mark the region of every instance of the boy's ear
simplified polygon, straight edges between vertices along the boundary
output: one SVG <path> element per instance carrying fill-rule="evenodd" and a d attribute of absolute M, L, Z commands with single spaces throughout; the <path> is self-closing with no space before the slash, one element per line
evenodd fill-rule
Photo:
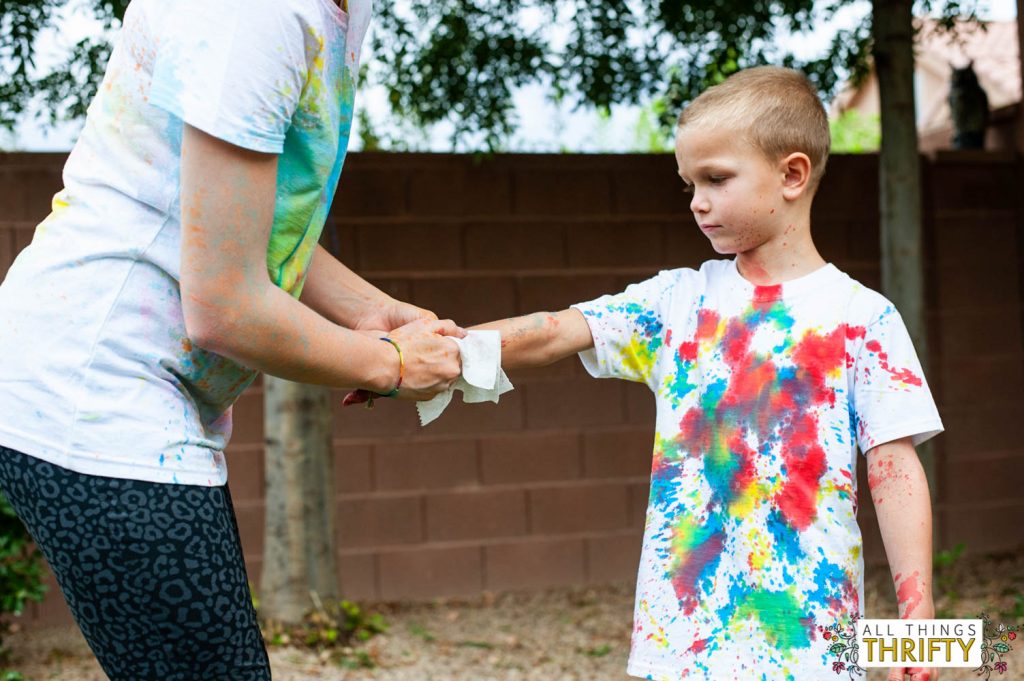
<path fill-rule="evenodd" d="M 788 200 L 796 200 L 807 191 L 811 177 L 811 163 L 809 157 L 801 152 L 796 152 L 787 156 L 780 161 L 780 169 L 783 174 L 783 196 Z"/>

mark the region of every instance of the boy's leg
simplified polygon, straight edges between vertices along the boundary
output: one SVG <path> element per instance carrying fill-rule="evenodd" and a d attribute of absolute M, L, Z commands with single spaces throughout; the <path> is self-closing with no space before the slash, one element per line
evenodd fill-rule
<path fill-rule="evenodd" d="M 268 658 L 251 601 L 234 512 L 227 488 L 151 483 L 79 474 L 0 446 L 0 487 L 50 564 L 73 615 L 105 672 L 114 681 L 193 681 L 219 679 L 264 681 L 271 678 Z"/>

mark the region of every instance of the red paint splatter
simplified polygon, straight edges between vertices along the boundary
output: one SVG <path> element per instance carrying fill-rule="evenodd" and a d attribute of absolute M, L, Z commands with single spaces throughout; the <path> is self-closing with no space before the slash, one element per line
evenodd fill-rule
<path fill-rule="evenodd" d="M 697 581 L 707 565 L 719 559 L 725 544 L 725 535 L 722 531 L 710 535 L 706 541 L 690 553 L 677 571 L 673 574 L 672 583 L 683 614 L 688 615 L 693 613 L 700 599 L 698 592 Z"/>
<path fill-rule="evenodd" d="M 761 304 L 770 303 L 782 299 L 782 284 L 771 286 L 756 286 L 754 292 L 754 297 L 753 299 L 755 304 Z"/>
<path fill-rule="evenodd" d="M 846 336 L 848 340 L 854 340 L 866 337 L 866 328 L 863 326 L 852 326 L 844 325 L 846 329 Z"/>
<path fill-rule="evenodd" d="M 899 369 L 889 366 L 887 353 L 882 351 L 880 343 L 876 340 L 866 342 L 865 347 L 870 351 L 878 354 L 882 369 L 886 371 L 892 375 L 893 379 L 910 385 L 917 386 L 922 386 L 922 379 L 914 374 L 910 369 Z"/>
<path fill-rule="evenodd" d="M 786 481 L 776 497 L 776 502 L 790 525 L 799 530 L 805 530 L 816 517 L 817 507 L 816 502 L 820 479 L 826 470 L 825 453 L 818 441 L 818 430 L 816 418 L 808 412 L 803 412 L 796 420 L 789 438 L 783 443 L 782 454 L 787 470 Z"/>
<path fill-rule="evenodd" d="M 681 361 L 695 361 L 697 357 L 698 347 L 698 343 L 694 342 L 682 342 L 678 349 L 678 354 Z"/>
<path fill-rule="evenodd" d="M 744 362 L 754 331 L 738 320 L 734 320 L 728 324 L 722 342 L 722 350 L 725 361 L 733 367 Z"/>
<path fill-rule="evenodd" d="M 843 337 L 847 331 L 841 326 L 825 336 L 809 333 L 805 335 L 795 349 L 793 355 L 794 361 L 801 372 L 806 372 L 810 380 L 813 391 L 812 402 L 819 404 L 827 401 L 831 407 L 835 405 L 835 393 L 827 387 L 826 377 L 828 373 L 837 369 L 845 360 L 845 345 Z"/>
<path fill-rule="evenodd" d="M 923 599 L 917 580 L 919 573 L 916 571 L 900 583 L 897 583 L 897 599 L 901 618 L 909 618 L 916 609 Z M 898 573 L 895 581 L 899 581 L 900 574 Z"/>
<path fill-rule="evenodd" d="M 895 491 L 890 485 L 898 480 L 902 480 L 909 483 L 911 479 L 909 474 L 895 466 L 891 458 L 869 461 L 868 472 L 868 484 L 875 504 L 880 504 L 885 500 L 881 495 L 883 491 L 891 493 Z M 909 486 L 906 491 L 910 492 Z"/>
<path fill-rule="evenodd" d="M 689 649 L 689 652 L 696 654 L 703 652 L 706 649 L 709 639 L 701 639 L 694 642 Z"/>
<path fill-rule="evenodd" d="M 852 341 L 866 337 L 866 328 L 863 326 L 845 326 L 846 330 L 846 339 Z M 855 358 L 847 352 L 845 355 L 845 364 L 848 369 L 853 368 L 855 364 Z"/>
<path fill-rule="evenodd" d="M 713 339 L 716 333 L 720 318 L 719 314 L 714 310 L 701 309 L 698 313 L 698 327 L 693 341 L 699 342 Z"/>

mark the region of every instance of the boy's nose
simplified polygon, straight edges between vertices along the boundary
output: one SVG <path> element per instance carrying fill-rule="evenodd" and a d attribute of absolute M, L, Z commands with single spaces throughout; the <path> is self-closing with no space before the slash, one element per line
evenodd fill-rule
<path fill-rule="evenodd" d="M 695 192 L 690 203 L 690 209 L 694 214 L 705 213 L 709 210 L 709 205 L 705 198 L 699 193 Z"/>

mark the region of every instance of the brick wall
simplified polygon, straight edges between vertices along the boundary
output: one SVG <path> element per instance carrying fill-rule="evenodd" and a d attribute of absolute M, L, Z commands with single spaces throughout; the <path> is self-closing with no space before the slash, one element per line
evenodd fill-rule
<path fill-rule="evenodd" d="M 653 398 L 642 385 L 589 379 L 574 358 L 543 369 L 511 373 L 516 389 L 496 405 L 452 405 L 440 420 L 420 430 L 412 406 L 382 401 L 374 411 L 334 408 L 340 583 L 346 596 L 361 599 L 417 598 L 632 579 L 638 562 L 653 436 Z M 323 242 L 334 232 L 345 262 L 390 293 L 465 324 L 567 305 L 624 287 L 665 267 L 694 266 L 715 255 L 692 222 L 671 156 L 504 156 L 488 159 L 441 155 L 352 154 Z M 926 251 L 932 382 L 948 431 L 935 441 L 942 540 L 946 546 L 963 540 L 971 550 L 1007 550 L 1024 544 L 1024 528 L 1010 520 L 1024 509 L 1020 490 L 1024 482 L 1024 300 L 1021 165 L 1014 157 L 957 153 L 926 161 Z M 834 157 L 815 205 L 814 232 L 822 255 L 871 287 L 879 287 L 876 159 L 872 156 Z M 60 183 L 60 155 L 0 155 L 0 274 L 27 243 Z M 259 581 L 263 523 L 262 394 L 259 382 L 244 393 L 235 409 L 235 433 L 228 451 L 232 487 L 251 576 Z M 861 514 L 868 561 L 884 559 L 870 500 L 862 492 Z M 68 617 L 64 604 L 52 597 L 31 614 L 44 623 Z"/>

